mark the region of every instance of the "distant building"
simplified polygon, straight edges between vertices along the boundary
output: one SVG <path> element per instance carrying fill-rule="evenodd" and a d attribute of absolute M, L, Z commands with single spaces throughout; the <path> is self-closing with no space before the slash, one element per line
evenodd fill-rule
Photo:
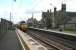
<path fill-rule="evenodd" d="M 62 4 L 62 6 L 61 10 L 57 11 L 55 6 L 54 11 L 54 12 L 49 11 L 45 12 L 42 12 L 42 20 L 41 20 L 45 27 L 49 28 L 54 26 L 55 28 L 59 28 L 60 26 L 67 27 L 67 26 L 70 27 L 76 27 L 76 12 L 67 12 L 66 9 L 66 4 Z"/>
<path fill-rule="evenodd" d="M 30 26 L 37 27 L 39 23 L 38 22 L 35 18 L 31 17 L 33 18 L 31 18 L 27 20 L 27 24 Z"/>
<path fill-rule="evenodd" d="M 29 26 L 33 26 L 33 18 L 29 18 L 27 21 L 27 23 Z"/>
<path fill-rule="evenodd" d="M 72 28 L 76 28 L 76 12 L 66 12 L 67 16 L 67 21 L 65 23 L 65 27 Z"/>
<path fill-rule="evenodd" d="M 55 7 L 54 10 L 53 14 L 54 12 L 54 17 L 55 27 L 57 28 L 63 25 L 64 26 L 65 21 L 67 17 L 66 12 L 66 4 L 62 4 L 62 6 L 61 10 L 57 11 Z"/>
<path fill-rule="evenodd" d="M 51 21 L 52 23 L 51 18 L 51 10 L 49 11 L 48 9 L 47 12 L 42 12 L 42 18 L 41 23 L 45 26 L 43 27 L 50 28 L 51 26 Z"/>

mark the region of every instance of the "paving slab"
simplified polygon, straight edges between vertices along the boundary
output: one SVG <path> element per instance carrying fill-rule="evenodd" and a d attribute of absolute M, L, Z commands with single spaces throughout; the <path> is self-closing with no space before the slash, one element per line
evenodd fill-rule
<path fill-rule="evenodd" d="M 21 45 L 20 44 L 16 33 L 15 30 L 11 31 L 10 30 L 6 33 L 5 34 L 0 41 L 0 50 L 21 50 Z"/>

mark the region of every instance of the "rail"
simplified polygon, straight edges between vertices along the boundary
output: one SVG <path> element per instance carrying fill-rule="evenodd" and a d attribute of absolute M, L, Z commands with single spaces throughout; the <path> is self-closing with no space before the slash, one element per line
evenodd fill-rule
<path fill-rule="evenodd" d="M 17 34 L 20 36 L 25 45 L 27 45 L 27 47 L 29 48 L 29 50 L 42 50 L 47 50 L 47 48 L 43 46 L 31 37 L 26 33 L 23 32 L 18 29 L 16 29 Z M 26 46 L 22 47 L 24 48 L 24 50 L 25 50 L 25 49 L 26 47 Z M 27 50 L 28 49 L 26 49 Z"/>
<path fill-rule="evenodd" d="M 51 38 L 51 34 L 52 36 L 55 36 L 53 37 L 55 40 L 56 38 L 54 38 L 54 37 L 59 37 L 59 39 L 57 41 L 60 40 L 61 41 L 60 44 L 61 42 L 64 42 L 64 45 L 69 47 L 72 48 L 73 50 L 76 50 L 76 40 L 75 39 L 76 39 L 76 34 L 66 33 L 65 32 L 53 31 L 53 30 L 45 30 L 45 29 L 39 29 L 39 28 L 29 28 L 29 30 L 32 30 L 31 32 L 34 30 L 34 31 L 37 31 L 38 32 L 48 33 L 46 35 L 49 34 Z M 62 40 L 60 40 L 61 38 Z M 40 36 L 40 35 L 39 35 Z M 62 41 L 63 40 L 63 41 Z"/>

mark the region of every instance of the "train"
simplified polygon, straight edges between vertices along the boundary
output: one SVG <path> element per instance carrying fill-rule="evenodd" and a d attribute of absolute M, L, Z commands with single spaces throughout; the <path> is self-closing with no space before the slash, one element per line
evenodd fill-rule
<path fill-rule="evenodd" d="M 28 28 L 28 24 L 24 21 L 21 21 L 21 22 L 17 24 L 17 28 L 24 32 L 26 32 Z"/>

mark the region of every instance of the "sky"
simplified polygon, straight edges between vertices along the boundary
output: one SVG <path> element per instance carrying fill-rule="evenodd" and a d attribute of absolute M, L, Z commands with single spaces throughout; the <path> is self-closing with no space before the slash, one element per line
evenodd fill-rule
<path fill-rule="evenodd" d="M 43 14 L 40 12 L 47 11 L 49 9 L 51 9 L 53 12 L 53 8 L 56 7 L 57 7 L 57 10 L 60 10 L 61 9 L 61 5 L 62 3 L 66 3 L 66 11 L 69 11 L 76 12 L 76 5 L 75 7 L 76 3 L 76 0 L 16 0 L 16 2 L 13 0 L 0 0 L 0 18 L 4 18 L 5 19 L 10 20 L 10 11 L 12 15 L 12 20 L 15 24 L 16 23 L 20 21 L 25 20 L 25 21 L 29 18 L 31 18 L 32 14 L 32 12 L 34 16 L 32 16 L 38 20 L 42 19 L 41 18 L 41 14 Z"/>

